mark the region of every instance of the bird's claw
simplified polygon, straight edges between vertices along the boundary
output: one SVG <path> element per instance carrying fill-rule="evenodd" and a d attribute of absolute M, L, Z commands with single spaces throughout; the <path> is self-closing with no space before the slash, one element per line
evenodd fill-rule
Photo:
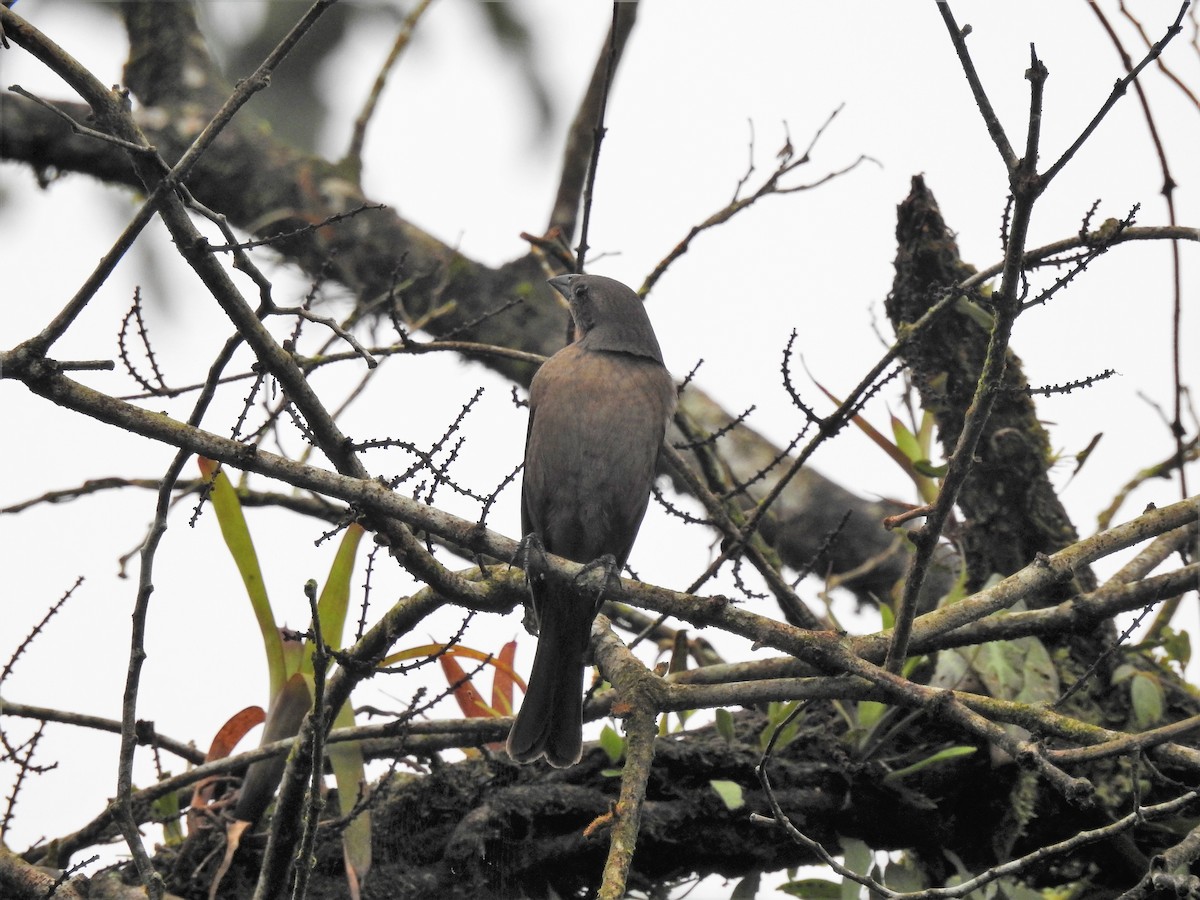
<path fill-rule="evenodd" d="M 586 580 L 593 571 L 602 570 L 603 576 L 597 593 L 596 606 L 597 610 L 603 599 L 605 592 L 614 588 L 619 589 L 620 583 L 619 573 L 620 568 L 614 555 L 606 554 L 589 562 L 574 576 L 573 581 L 577 584 Z"/>
<path fill-rule="evenodd" d="M 531 532 L 522 537 L 512 558 L 509 563 L 509 568 L 517 566 L 526 571 L 527 579 L 531 573 L 539 576 L 544 572 L 546 552 L 540 536 L 535 532 Z"/>

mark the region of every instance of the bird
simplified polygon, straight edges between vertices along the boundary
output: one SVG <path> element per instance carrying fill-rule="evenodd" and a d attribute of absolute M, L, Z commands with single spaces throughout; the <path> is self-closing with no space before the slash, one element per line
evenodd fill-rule
<path fill-rule="evenodd" d="M 575 340 L 549 358 L 532 379 L 521 497 L 522 541 L 581 564 L 603 563 L 611 575 L 625 565 L 644 517 L 666 431 L 676 406 L 676 389 L 643 303 L 633 289 L 611 278 L 586 273 L 554 277 L 547 282 L 567 300 L 575 326 Z M 592 625 L 603 597 L 567 596 L 551 587 L 526 561 L 533 613 L 538 626 L 538 643 L 525 697 L 506 743 L 511 758 L 523 763 L 544 757 L 551 766 L 564 769 L 580 761 L 582 750 L 582 702 L 584 663 Z"/>

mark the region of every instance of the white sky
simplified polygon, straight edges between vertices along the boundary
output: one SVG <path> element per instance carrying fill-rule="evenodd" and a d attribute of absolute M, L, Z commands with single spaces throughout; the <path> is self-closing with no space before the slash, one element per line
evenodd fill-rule
<path fill-rule="evenodd" d="M 798 150 L 837 105 L 846 105 L 793 183 L 811 181 L 865 153 L 879 160 L 813 192 L 771 198 L 696 242 L 656 287 L 648 306 L 670 368 L 680 378 L 703 357 L 698 383 L 734 412 L 757 403 L 751 425 L 783 444 L 802 423 L 779 382 L 779 363 L 790 330 L 811 373 L 835 394 L 847 392 L 883 350 L 872 332 L 891 282 L 896 210 L 914 173 L 924 173 L 967 260 L 982 267 L 997 261 L 1006 181 L 933 3 L 756 3 L 740 5 L 663 0 L 644 4 L 611 99 L 591 235 L 596 271 L 637 284 L 690 228 L 726 203 L 747 165 L 748 120 L 757 134 L 754 185 L 772 169 L 786 121 Z M 543 230 L 557 179 L 559 146 L 610 19 L 606 3 L 528 2 L 542 70 L 559 102 L 554 134 L 539 142 L 516 72 L 482 36 L 466 0 L 437 0 L 385 94 L 365 150 L 366 192 L 475 259 L 497 265 L 525 251 L 518 232 Z M 1169 254 L 1166 245 L 1137 245 L 1102 258 L 1067 294 L 1019 319 L 1012 343 L 1034 384 L 1060 383 L 1115 368 L 1121 375 L 1091 390 L 1038 402 L 1055 446 L 1071 457 L 1101 429 L 1106 436 L 1063 498 L 1085 534 L 1120 484 L 1174 449 L 1167 430 L 1140 393 L 1167 409 L 1171 404 Z M 118 718 L 136 577 L 116 579 L 117 558 L 138 546 L 153 512 L 154 494 L 127 491 L 0 518 L 4 578 L 0 657 L 6 656 L 78 574 L 88 579 L 3 685 L 6 699 Z M 266 676 L 253 619 L 210 512 L 190 531 L 190 503 L 176 511 L 157 563 L 140 712 L 166 734 L 205 745 L 225 718 L 246 704 L 265 703 Z M 1042 161 L 1054 160 L 1093 115 L 1121 73 L 1119 60 L 1085 4 L 963 2 L 954 6 L 983 80 L 1015 146 L 1024 146 L 1029 42 L 1048 67 Z M 130 217 L 136 199 L 73 175 L 39 192 L 29 171 L 7 164 L 0 171 L 5 280 L 0 343 L 8 348 L 38 330 L 75 290 Z M 489 389 L 468 424 L 458 476 L 487 490 L 520 460 L 525 421 L 503 385 L 479 366 L 424 356 L 396 361 L 344 420 L 350 435 L 431 442 L 481 383 Z M 144 239 L 155 248 L 128 257 L 58 349 L 62 357 L 115 358 L 117 329 L 136 285 L 141 284 L 157 352 L 171 383 L 195 382 L 229 329 L 155 224 Z M 173 453 L 51 407 L 12 382 L 1 383 L 0 506 L 107 474 L 157 478 Z M 1139 225 L 1166 223 L 1158 165 L 1131 92 L 1037 206 L 1030 246 L 1073 235 L 1093 200 L 1102 199 L 1095 223 L 1142 203 Z M 60 769 L 24 786 L 9 846 L 66 833 L 98 813 L 115 784 L 116 738 L 51 726 L 41 755 Z M 248 513 L 279 619 L 301 628 L 308 620 L 300 585 L 325 576 L 334 547 L 311 545 L 321 528 L 280 512 Z M 110 83 L 119 82 L 126 43 L 113 10 L 29 0 L 16 8 Z M 1197 225 L 1200 116 L 1156 70 L 1145 80 L 1175 175 L 1180 224 Z M 392 35 L 377 22 L 346 39 L 344 53 L 322 74 L 340 103 L 320 148 L 336 157 Z M 631 563 L 648 580 L 681 587 L 708 563 L 710 542 L 652 512 Z M 900 472 L 856 431 L 818 452 L 815 467 L 860 494 L 913 498 Z M 67 90 L 17 48 L 0 54 L 0 78 L 54 99 Z M 1186 382 L 1197 381 L 1196 249 L 1184 246 Z M 480 622 L 471 639 L 487 649 L 523 632 L 516 616 Z M 394 681 L 372 684 L 357 701 L 400 708 L 414 687 Z M 1124 514 L 1177 499 L 1177 485 L 1162 481 L 1138 491 Z M 1196 89 L 1198 56 L 1181 38 L 1166 59 Z M 306 282 L 262 256 L 285 303 L 301 295 Z M 493 512 L 489 525 L 517 536 L 516 486 Z M 313 380 L 335 406 L 359 373 L 348 370 Z M 234 28 L 250 4 L 208 2 L 206 20 Z M 1165 30 L 1175 4 L 1138 6 L 1153 39 Z M 224 434 L 245 391 L 230 390 L 209 421 Z M 89 374 L 80 380 L 117 394 L 133 390 L 121 372 Z M 406 583 L 383 563 L 376 598 L 403 596 Z M 882 430 L 899 401 L 889 389 L 866 412 Z M 445 616 L 410 643 L 446 638 L 456 623 Z M 404 463 L 382 454 L 367 465 L 391 473 Z M 807 398 L 825 410 L 817 391 L 800 378 Z M 149 404 L 184 416 L 185 404 Z M 525 638 L 520 660 L 527 667 L 533 640 Z M 15 769 L 3 766 L 3 794 Z"/>

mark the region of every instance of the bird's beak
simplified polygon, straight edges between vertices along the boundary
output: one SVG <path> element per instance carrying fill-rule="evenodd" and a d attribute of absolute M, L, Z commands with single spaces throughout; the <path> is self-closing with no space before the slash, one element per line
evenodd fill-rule
<path fill-rule="evenodd" d="M 555 277 L 548 280 L 548 284 L 550 285 L 567 300 L 570 301 L 570 289 L 572 281 L 576 276 L 568 274 Z"/>

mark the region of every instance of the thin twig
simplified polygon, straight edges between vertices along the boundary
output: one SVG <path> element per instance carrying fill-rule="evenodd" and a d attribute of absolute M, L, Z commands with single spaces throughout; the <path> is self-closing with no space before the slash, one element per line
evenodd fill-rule
<path fill-rule="evenodd" d="M 1046 184 L 1036 172 L 1041 126 L 1043 93 L 1048 71 L 1030 46 L 1031 64 L 1025 75 L 1030 82 L 1030 94 L 1027 137 L 1024 157 L 1016 160 L 999 127 L 967 53 L 964 40 L 946 4 L 938 4 L 988 128 L 1006 160 L 1010 190 L 1014 199 L 1001 287 L 994 295 L 994 321 L 981 371 L 937 497 L 923 527 L 911 533 L 915 547 L 904 583 L 885 667 L 891 673 L 900 672 L 907 654 L 918 598 L 940 537 L 974 462 L 975 451 L 983 434 L 1006 367 L 1009 337 L 1020 308 L 1021 265 L 1034 204 Z"/>
<path fill-rule="evenodd" d="M 92 138 L 112 145 L 132 153 L 154 156 L 157 152 L 155 147 L 124 140 L 118 137 L 102 132 L 79 123 L 70 115 L 49 102 L 26 90 L 19 85 L 15 84 L 9 86 L 9 90 L 32 101 L 46 109 L 56 116 L 66 121 L 73 133 Z"/>
<path fill-rule="evenodd" d="M 1042 175 L 1043 187 L 1055 177 L 1075 155 L 1112 109 L 1146 66 L 1158 58 L 1172 39 L 1182 31 L 1182 22 L 1192 0 L 1184 0 L 1175 19 L 1161 39 L 1149 48 L 1146 54 L 1138 64 L 1129 70 L 1123 78 L 1118 79 L 1109 95 L 1096 113 L 1072 143 L 1062 154 Z"/>
<path fill-rule="evenodd" d="M 1184 449 L 1183 405 L 1184 387 L 1182 373 L 1181 327 L 1182 311 L 1182 278 L 1179 242 L 1173 241 L 1171 245 L 1173 298 L 1172 311 L 1172 335 L 1171 339 L 1174 412 L 1171 430 L 1176 446 L 1176 453 L 1182 460 Z M 1165 149 L 1141 81 L 1134 79 L 1133 84 L 1155 149 L 1163 179 L 1162 193 L 1167 207 L 1169 224 L 1175 225 L 1177 221 L 1174 193 L 1176 183 L 1168 164 Z M 1135 73 L 1131 58 L 1102 10 L 1096 4 L 1089 4 L 1116 48 L 1129 77 L 1134 78 Z M 1160 69 L 1200 108 L 1200 101 L 1162 62 L 1160 48 L 1158 61 Z M 1129 12 L 1122 1 L 1119 9 L 1134 24 L 1145 43 L 1153 50 L 1141 25 Z M 1181 465 L 1178 470 L 1181 496 L 1188 496 L 1187 469 Z M 1169 616 L 1160 616 L 1152 626 L 1156 633 L 1169 622 Z M 1175 23 L 1179 23 L 1188 4 L 1185 2 Z"/>
<path fill-rule="evenodd" d="M 798 168 L 809 163 L 817 142 L 844 107 L 839 105 L 816 130 L 804 154 L 798 158 L 788 151 L 780 155 L 778 165 L 754 192 L 744 197 L 739 194 L 755 169 L 752 157 L 746 171 L 738 181 L 732 198 L 727 205 L 690 229 L 687 235 L 657 264 L 638 289 L 639 296 L 645 297 L 670 266 L 680 257 L 688 252 L 694 239 L 703 232 L 725 223 L 766 196 L 799 192 L 813 189 L 850 172 L 866 161 L 878 162 L 871 157 L 863 155 L 842 168 L 828 172 L 813 182 L 799 185 L 781 186 L 781 179 Z M 754 137 L 752 128 L 750 142 L 750 153 L 753 158 Z M 786 146 L 790 149 L 790 139 Z"/>
<path fill-rule="evenodd" d="M 313 851 L 320 814 L 324 805 L 322 794 L 326 726 L 323 719 L 325 713 L 324 698 L 325 685 L 330 656 L 322 634 L 316 582 L 311 579 L 304 584 L 304 592 L 310 607 L 313 648 L 312 659 L 313 677 L 313 707 L 308 716 L 316 718 L 316 724 L 311 730 L 311 747 L 307 756 L 312 765 L 303 809 L 303 826 L 297 850 L 292 900 L 305 900 L 309 879 L 316 862 Z M 300 773 L 292 773 L 294 778 Z"/>
<path fill-rule="evenodd" d="M 937 2 L 938 10 L 942 17 L 964 73 L 985 124 L 1007 170 L 1013 170 L 1018 162 L 1016 154 L 993 107 L 976 69 L 966 44 L 966 39 L 970 32 L 970 27 L 960 28 L 956 22 L 947 1 Z"/>
<path fill-rule="evenodd" d="M 60 338 L 83 310 L 152 217 L 165 197 L 180 185 L 237 112 L 254 94 L 268 86 L 271 74 L 299 40 L 335 0 L 317 0 L 249 78 L 244 78 L 171 170 L 155 181 L 147 197 L 121 235 L 69 302 L 40 333 L 22 344 L 22 350 L 43 357 L 52 344 Z M 114 116 L 123 117 L 130 134 L 139 138 L 135 142 L 148 149 L 133 155 L 135 160 L 147 155 L 150 147 L 130 116 L 123 100 L 107 88 L 63 49 L 6 7 L 0 7 L 0 22 L 14 41 L 46 64 L 71 85 L 102 119 Z M 166 170 L 165 163 L 156 158 L 156 164 Z"/>
<path fill-rule="evenodd" d="M 612 9 L 612 21 L 609 33 L 608 47 L 605 57 L 605 74 L 592 134 L 591 153 L 582 198 L 582 220 L 579 242 L 576 249 L 575 273 L 584 273 L 587 252 L 589 248 L 588 241 L 595 181 L 598 169 L 601 146 L 606 133 L 605 116 L 617 59 L 617 36 L 619 15 L 622 4 L 619 0 L 615 0 Z"/>
<path fill-rule="evenodd" d="M 357 355 L 364 360 L 369 370 L 378 367 L 378 362 L 371 353 L 356 339 L 352 333 L 346 330 L 333 318 L 316 314 L 306 307 L 276 307 L 270 311 L 275 315 L 293 315 L 299 318 L 324 326 L 352 347 Z"/>
<path fill-rule="evenodd" d="M 362 153 L 365 142 L 366 130 L 373 117 L 389 76 L 410 42 L 417 24 L 433 0 L 420 0 L 402 22 L 392 47 L 377 75 L 371 90 L 355 122 L 351 140 L 344 159 L 353 169 L 356 175 L 356 181 L 361 178 L 362 164 Z"/>
<path fill-rule="evenodd" d="M 575 233 L 591 153 L 593 130 L 597 119 L 599 106 L 606 98 L 611 66 L 619 62 L 636 19 L 638 7 L 637 3 L 621 3 L 616 26 L 606 38 L 603 49 L 596 62 L 588 85 L 565 139 L 559 182 L 546 230 L 549 240 L 525 237 L 557 257 L 561 244 L 569 244 Z M 563 264 L 568 267 L 572 264 L 568 261 Z"/>
<path fill-rule="evenodd" d="M 32 719 L 44 722 L 51 722 L 116 734 L 120 734 L 122 726 L 119 720 L 12 702 L 5 700 L 2 713 L 6 716 Z M 205 762 L 205 753 L 191 744 L 157 733 L 150 723 L 144 723 L 138 734 L 140 742 L 163 749 L 194 765 Z"/>

